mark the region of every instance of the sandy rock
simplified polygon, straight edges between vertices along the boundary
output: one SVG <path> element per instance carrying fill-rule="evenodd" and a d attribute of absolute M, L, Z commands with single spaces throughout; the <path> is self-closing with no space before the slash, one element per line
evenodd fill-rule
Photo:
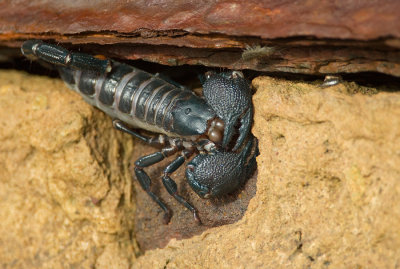
<path fill-rule="evenodd" d="M 400 184 L 400 94 L 385 92 L 374 94 L 375 90 L 348 83 L 324 89 L 305 83 L 292 83 L 261 76 L 252 82 L 258 90 L 254 97 L 255 117 L 254 134 L 259 138 L 261 154 L 258 158 L 258 170 L 257 194 L 250 202 L 248 210 L 242 220 L 234 224 L 212 229 L 188 240 L 172 241 L 163 249 L 149 251 L 134 264 L 134 268 L 300 268 L 308 267 L 321 268 L 393 268 L 399 265 L 400 250 Z"/>
<path fill-rule="evenodd" d="M 109 268 L 110 260 L 106 253 L 116 253 L 109 249 L 117 247 L 119 260 L 112 268 L 128 268 L 136 250 L 129 235 L 132 225 L 134 207 L 131 201 L 131 184 L 127 163 L 132 147 L 131 140 L 119 133 L 113 130 L 110 119 L 102 113 L 83 102 L 79 96 L 71 91 L 59 80 L 33 76 L 18 72 L 2 71 L 0 77 L 0 218 L 0 268 L 65 268 L 71 266 L 78 268 L 90 268 L 97 262 L 97 268 Z"/>
<path fill-rule="evenodd" d="M 296 83 L 264 77 L 256 78 L 253 83 L 258 92 L 254 95 L 255 121 L 253 132 L 259 139 L 261 153 L 258 159 L 257 191 L 242 219 L 236 223 L 206 230 L 202 234 L 183 240 L 172 239 L 166 247 L 148 251 L 136 259 L 137 249 L 132 227 L 134 208 L 128 162 L 134 147 L 126 136 L 112 130 L 109 118 L 86 104 L 58 80 L 33 77 L 20 73 L 2 71 L 0 77 L 0 193 L 0 268 L 62 268 L 74 266 L 79 268 L 249 268 L 313 267 L 318 268 L 394 268 L 400 264 L 400 204 L 400 96 L 398 92 L 383 92 L 349 83 L 327 88 L 307 83 Z"/>

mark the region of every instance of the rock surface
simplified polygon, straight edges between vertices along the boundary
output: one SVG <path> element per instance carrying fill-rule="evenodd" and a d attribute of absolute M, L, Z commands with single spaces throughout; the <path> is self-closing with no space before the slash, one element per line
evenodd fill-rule
<path fill-rule="evenodd" d="M 132 146 L 130 139 L 122 140 L 122 134 L 112 129 L 110 119 L 100 112 L 89 106 L 59 80 L 38 77 L 11 71 L 1 71 L 0 78 L 0 220 L 0 268 L 94 268 L 128 268 L 138 250 L 130 234 L 133 225 L 133 213 L 135 208 L 131 201 L 132 193 L 129 172 L 127 168 Z"/>
<path fill-rule="evenodd" d="M 25 39 L 41 39 L 67 46 L 74 44 L 74 49 L 121 59 L 141 59 L 171 66 L 188 64 L 231 69 L 248 69 L 271 72 L 284 72 L 319 75 L 336 73 L 379 72 L 400 77 L 400 17 L 398 13 L 400 2 L 391 0 L 366 1 L 343 0 L 338 3 L 330 1 L 309 0 L 300 2 L 283 0 L 254 0 L 184 1 L 180 0 L 120 1 L 111 2 L 102 0 L 83 1 L 20 0 L 18 1 L 0 1 L 0 55 L 2 46 L 18 48 Z"/>
<path fill-rule="evenodd" d="M 236 223 L 206 230 L 202 234 L 183 240 L 172 239 L 166 247 L 139 254 L 133 230 L 135 204 L 131 202 L 135 195 L 132 191 L 128 162 L 137 145 L 124 135 L 113 130 L 109 118 L 86 104 L 58 80 L 32 77 L 22 73 L 2 71 L 0 75 L 0 206 L 0 266 L 6 268 L 64 268 L 70 266 L 78 268 L 188 268 L 264 268 L 294 267 L 335 268 L 341 267 L 394 268 L 400 264 L 400 183 L 400 98 L 399 89 L 383 92 L 346 82 L 329 88 L 321 88 L 316 84 L 292 82 L 264 77 L 257 78 L 252 82 L 258 92 L 254 95 L 255 121 L 253 132 L 259 139 L 261 153 L 258 159 L 257 191 L 242 219 Z"/>
<path fill-rule="evenodd" d="M 234 224 L 212 229 L 189 240 L 172 241 L 163 249 L 149 251 L 134 264 L 134 268 L 300 268 L 308 267 L 319 268 L 394 268 L 400 264 L 400 203 L 400 93 L 382 92 L 348 83 L 325 89 L 305 83 L 293 83 L 261 76 L 252 82 L 258 90 L 254 97 L 255 117 L 254 134 L 259 138 L 261 154 L 258 158 L 257 194 L 251 201 L 243 219 Z"/>
<path fill-rule="evenodd" d="M 28 33 L 70 34 L 96 35 L 96 33 L 120 36 L 138 34 L 145 38 L 150 38 L 156 36 L 158 31 L 164 31 L 164 37 L 185 35 L 185 33 L 212 34 L 216 33 L 234 36 L 252 36 L 264 38 L 277 38 L 299 36 L 314 36 L 319 38 L 358 39 L 376 39 L 390 36 L 400 38 L 400 19 L 397 12 L 400 7 L 400 3 L 392 0 L 371 1 L 367 2 L 361 1 L 343 0 L 339 3 L 324 1 L 312 0 L 297 2 L 282 0 L 250 0 L 246 1 L 234 0 L 207 1 L 183 0 L 117 1 L 112 3 L 104 0 L 94 0 L 90 2 L 78 0 L 68 2 L 62 1 L 40 0 L 22 0 L 18 1 L 3 1 L 0 5 L 0 32 L 21 34 Z"/>
<path fill-rule="evenodd" d="M 179 239 L 189 238 L 194 235 L 198 235 L 207 230 L 213 227 L 234 223 L 241 219 L 246 212 L 250 199 L 254 197 L 256 190 L 257 172 L 238 190 L 232 194 L 217 198 L 209 199 L 202 199 L 190 188 L 185 177 L 186 164 L 182 165 L 177 171 L 172 174 L 172 177 L 178 186 L 179 194 L 189 201 L 198 210 L 202 225 L 199 225 L 194 219 L 192 213 L 176 201 L 166 190 L 161 181 L 164 168 L 175 158 L 171 157 L 145 170 L 152 179 L 152 189 L 166 204 L 173 214 L 169 224 L 165 225 L 163 221 L 163 212 L 141 188 L 137 180 L 134 180 L 135 193 L 136 211 L 134 226 L 135 237 L 142 252 L 152 249 L 165 247 L 172 238 Z M 143 145 L 138 143 L 132 155 L 132 163 L 140 157 L 158 151 L 153 147 Z"/>

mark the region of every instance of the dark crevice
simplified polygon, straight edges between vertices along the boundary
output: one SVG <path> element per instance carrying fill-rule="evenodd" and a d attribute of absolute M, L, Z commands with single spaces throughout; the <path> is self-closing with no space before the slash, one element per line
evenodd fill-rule
<path fill-rule="evenodd" d="M 218 72 L 229 70 L 227 68 L 209 67 L 198 65 L 191 65 L 169 66 L 159 64 L 141 60 L 127 60 L 115 59 L 127 63 L 151 73 L 159 73 L 166 77 L 170 78 L 174 81 L 189 88 L 202 87 L 198 78 L 207 71 L 212 70 Z M 4 48 L 0 48 L 0 69 L 12 69 L 24 71 L 34 74 L 52 77 L 59 77 L 57 70 L 51 70 L 41 65 L 35 61 L 31 61 L 21 56 L 19 49 Z M 355 82 L 361 86 L 374 87 L 378 88 L 378 91 L 396 92 L 400 90 L 400 78 L 376 72 L 361 72 L 359 73 L 339 73 L 343 80 L 349 82 Z M 281 72 L 263 72 L 251 70 L 243 70 L 247 79 L 251 80 L 256 77 L 264 75 L 287 80 L 311 82 L 324 79 L 324 75 L 312 75 L 295 73 Z"/>

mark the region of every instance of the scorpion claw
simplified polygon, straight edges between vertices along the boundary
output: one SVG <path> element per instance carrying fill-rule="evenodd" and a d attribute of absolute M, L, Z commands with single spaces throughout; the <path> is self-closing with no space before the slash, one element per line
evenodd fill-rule
<path fill-rule="evenodd" d="M 243 143 L 243 142 L 248 135 L 252 123 L 251 119 L 252 115 L 252 104 L 250 87 L 248 82 L 244 78 L 242 73 L 238 71 L 233 71 L 231 72 L 217 74 L 213 72 L 208 72 L 204 75 L 206 79 L 203 85 L 203 93 L 207 102 L 216 113 L 218 117 L 224 121 L 225 129 L 221 147 L 225 149 L 232 147 L 236 151 Z M 240 124 L 238 135 L 234 132 Z M 233 137 L 238 137 L 236 142 L 231 141 Z"/>
<path fill-rule="evenodd" d="M 224 194 L 227 194 L 235 190 L 249 178 L 256 168 L 256 160 L 255 158 L 258 154 L 257 139 L 250 135 L 249 138 L 244 142 L 244 146 L 239 153 L 234 153 L 230 151 L 216 151 L 212 154 L 200 154 L 193 158 L 189 164 L 190 169 L 186 169 L 186 177 L 191 188 L 202 198 L 220 196 Z"/>
<path fill-rule="evenodd" d="M 240 120 L 241 125 L 239 129 L 239 136 L 236 141 L 236 143 L 232 150 L 235 151 L 241 146 L 243 142 L 250 132 L 253 111 L 251 106 L 245 113 L 244 115 Z"/>

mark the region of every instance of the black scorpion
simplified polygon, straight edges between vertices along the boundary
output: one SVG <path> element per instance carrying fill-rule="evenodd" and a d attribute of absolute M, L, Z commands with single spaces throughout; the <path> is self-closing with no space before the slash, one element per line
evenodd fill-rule
<path fill-rule="evenodd" d="M 23 43 L 21 51 L 27 58 L 55 66 L 68 86 L 77 92 L 90 104 L 95 106 L 114 118 L 113 123 L 114 127 L 152 145 L 162 146 L 162 150 L 140 158 L 136 161 L 134 171 L 141 186 L 164 211 L 164 221 L 168 223 L 171 216 L 170 210 L 150 189 L 151 181 L 143 168 L 150 166 L 180 151 L 180 155 L 165 168 L 162 181 L 168 193 L 193 213 L 195 219 L 200 222 L 196 209 L 177 193 L 177 185 L 169 176 L 194 154 L 198 154 L 187 164 L 186 177 L 191 188 L 202 198 L 216 197 L 236 190 L 254 171 L 256 166 L 255 158 L 258 153 L 257 140 L 250 133 L 253 110 L 249 85 L 241 72 L 235 71 L 217 74 L 207 71 L 203 85 L 203 97 L 199 97 L 191 91 L 161 79 L 158 75 L 153 75 L 123 63 L 107 59 L 102 59 L 83 53 L 73 53 L 60 46 L 45 43 L 39 40 L 29 40 Z M 160 135 L 152 137 L 146 136 L 133 130 L 128 126 L 144 129 Z"/>

